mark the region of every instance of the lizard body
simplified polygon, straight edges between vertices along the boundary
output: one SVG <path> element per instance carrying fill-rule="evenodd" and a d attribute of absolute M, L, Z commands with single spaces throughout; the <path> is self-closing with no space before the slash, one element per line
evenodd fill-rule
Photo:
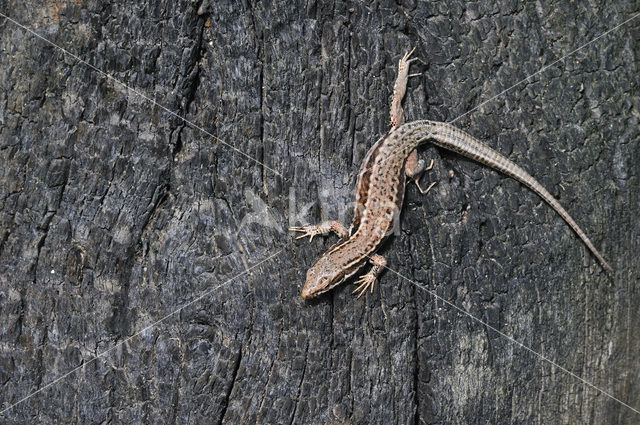
<path fill-rule="evenodd" d="M 356 195 L 353 221 L 348 231 L 338 222 L 332 221 L 316 226 L 294 227 L 290 230 L 305 232 L 301 237 L 334 232 L 341 236 L 340 240 L 320 257 L 308 271 L 301 295 L 306 299 L 315 297 L 333 288 L 355 273 L 369 260 L 374 267 L 356 283 L 360 283 L 360 296 L 369 287 L 373 288 L 377 276 L 386 264 L 384 257 L 374 253 L 392 229 L 402 206 L 407 176 L 414 177 L 424 169 L 424 164 L 416 164 L 415 148 L 429 140 L 435 145 L 460 154 L 497 170 L 513 178 L 531 189 L 553 208 L 569 225 L 608 272 L 612 269 L 579 226 L 553 196 L 533 177 L 509 159 L 461 130 L 447 123 L 423 120 L 402 124 L 402 111 L 396 112 L 392 106 L 392 130 L 375 143 L 367 153 L 361 165 L 356 184 Z M 405 54 L 405 70 L 401 59 L 398 79 L 406 85 L 408 62 Z M 404 94 L 404 86 L 400 91 L 394 90 L 394 107 L 398 91 L 401 98 Z"/>

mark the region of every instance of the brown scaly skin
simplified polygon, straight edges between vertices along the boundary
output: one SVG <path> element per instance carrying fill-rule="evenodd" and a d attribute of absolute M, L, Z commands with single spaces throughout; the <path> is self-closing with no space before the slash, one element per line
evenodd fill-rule
<path fill-rule="evenodd" d="M 385 258 L 374 253 L 392 229 L 402 206 L 407 176 L 417 180 L 424 168 L 424 163 L 418 162 L 414 152 L 416 147 L 429 141 L 435 145 L 460 154 L 497 170 L 513 178 L 533 190 L 567 222 L 606 270 L 612 272 L 611 268 L 577 224 L 553 196 L 534 178 L 510 160 L 468 134 L 447 123 L 424 120 L 402 124 L 402 112 L 400 102 L 405 93 L 410 52 L 400 60 L 398 78 L 394 90 L 394 101 L 392 105 L 392 130 L 373 145 L 366 155 L 360 168 L 356 184 L 356 198 L 353 222 L 348 232 L 340 223 L 333 221 L 315 226 L 292 227 L 291 230 L 303 232 L 302 237 L 336 232 L 342 239 L 322 255 L 308 271 L 301 295 L 306 299 L 315 297 L 333 288 L 355 273 L 369 260 L 373 265 L 372 270 L 357 281 L 361 285 L 355 290 L 361 295 L 369 288 L 373 289 L 377 276 L 386 265 Z"/>

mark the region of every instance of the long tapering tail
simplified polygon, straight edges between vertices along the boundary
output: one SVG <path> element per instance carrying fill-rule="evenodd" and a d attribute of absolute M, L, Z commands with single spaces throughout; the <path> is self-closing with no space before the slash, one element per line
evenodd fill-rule
<path fill-rule="evenodd" d="M 431 139 L 432 143 L 448 150 L 453 151 L 493 168 L 515 179 L 531 189 L 553 208 L 570 226 L 607 271 L 613 272 L 612 268 L 594 246 L 583 230 L 578 225 L 569 214 L 551 194 L 533 177 L 509 159 L 463 131 L 447 123 L 428 121 L 422 121 L 425 125 L 418 128 L 424 128 L 426 138 Z"/>

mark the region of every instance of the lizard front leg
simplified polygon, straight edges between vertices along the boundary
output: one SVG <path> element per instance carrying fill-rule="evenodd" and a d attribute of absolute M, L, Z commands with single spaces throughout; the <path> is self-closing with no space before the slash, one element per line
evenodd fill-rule
<path fill-rule="evenodd" d="M 358 293 L 358 298 L 364 294 L 369 287 L 373 293 L 374 286 L 377 278 L 387 264 L 386 259 L 382 256 L 378 254 L 374 254 L 369 257 L 369 261 L 373 266 L 369 272 L 364 275 L 353 284 L 360 284 L 353 292 L 353 294 Z"/>
<path fill-rule="evenodd" d="M 290 227 L 289 231 L 302 232 L 304 233 L 295 239 L 300 239 L 309 236 L 311 242 L 315 235 L 325 235 L 331 232 L 336 233 L 339 237 L 343 238 L 347 236 L 348 232 L 346 228 L 339 222 L 335 220 L 331 220 L 317 225 L 298 226 Z"/>

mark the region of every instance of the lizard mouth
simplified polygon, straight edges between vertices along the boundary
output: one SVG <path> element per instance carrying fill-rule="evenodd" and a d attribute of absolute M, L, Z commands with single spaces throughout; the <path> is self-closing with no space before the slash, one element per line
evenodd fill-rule
<path fill-rule="evenodd" d="M 308 300 L 314 298 L 314 297 L 319 295 L 319 292 L 315 292 L 311 289 L 313 288 L 309 288 L 305 285 L 302 290 L 301 293 L 301 297 L 306 300 Z"/>

